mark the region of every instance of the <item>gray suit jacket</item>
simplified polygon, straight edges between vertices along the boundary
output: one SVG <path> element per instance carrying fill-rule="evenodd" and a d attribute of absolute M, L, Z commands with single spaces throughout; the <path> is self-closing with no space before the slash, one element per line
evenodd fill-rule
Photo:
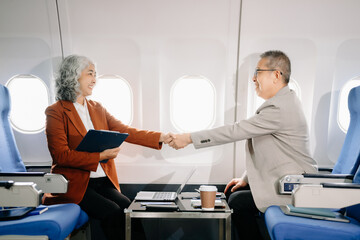
<path fill-rule="evenodd" d="M 308 129 L 303 111 L 300 102 L 295 93 L 286 86 L 279 91 L 275 96 L 267 100 L 259 107 L 254 116 L 246 120 L 241 121 L 232 125 L 191 133 L 191 137 L 195 148 L 200 148 L 223 144 L 241 140 L 247 139 L 246 150 L 246 175 L 245 179 L 251 187 L 252 192 L 257 208 L 263 212 L 271 205 L 285 205 L 291 203 L 291 196 L 278 194 L 278 180 L 283 176 L 287 174 L 291 174 L 312 173 L 317 172 L 317 166 L 315 161 L 311 157 L 309 151 L 309 142 Z"/>

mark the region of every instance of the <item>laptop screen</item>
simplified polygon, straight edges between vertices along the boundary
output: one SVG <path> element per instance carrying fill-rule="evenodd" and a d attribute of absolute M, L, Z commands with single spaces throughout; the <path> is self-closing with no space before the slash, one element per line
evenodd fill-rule
<path fill-rule="evenodd" d="M 188 175 L 184 180 L 184 181 L 179 187 L 176 192 L 178 194 L 180 194 L 185 186 L 186 184 L 189 180 L 193 174 L 195 172 L 196 168 L 192 168 Z"/>

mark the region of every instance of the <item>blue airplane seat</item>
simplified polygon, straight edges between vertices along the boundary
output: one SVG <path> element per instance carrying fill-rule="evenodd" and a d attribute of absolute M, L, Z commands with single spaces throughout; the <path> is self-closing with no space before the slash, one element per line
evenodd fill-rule
<path fill-rule="evenodd" d="M 22 218 L 11 220 L 4 221 L 0 221 L 0 237 L 5 235 L 36 236 L 48 236 L 49 239 L 54 240 L 62 240 L 66 238 L 74 229 L 79 228 L 87 222 L 88 218 L 80 208 L 77 204 L 59 204 L 55 205 L 47 206 L 48 210 L 41 214 L 37 215 L 32 215 L 26 216 Z M 40 205 L 40 207 L 44 207 L 44 205 Z"/>
<path fill-rule="evenodd" d="M 349 223 L 323 220 L 312 219 L 303 217 L 285 215 L 279 206 L 270 206 L 265 213 L 265 222 L 270 236 L 272 240 L 290 240 L 295 239 L 299 240 L 303 239 L 324 240 L 335 240 L 339 239 L 346 240 L 360 240 L 360 204 L 345 207 L 345 214 L 350 221 Z M 349 94 L 348 103 L 350 114 L 350 123 L 340 156 L 334 168 L 333 173 L 349 173 L 354 174 L 353 183 L 339 183 L 338 186 L 345 185 L 357 187 L 356 191 L 360 191 L 360 167 L 359 169 L 360 156 L 360 86 L 352 89 Z"/>
<path fill-rule="evenodd" d="M 314 219 L 292 216 L 288 216 L 283 213 L 279 206 L 271 206 L 266 210 L 265 217 L 266 225 L 270 236 L 272 240 L 347 240 L 360 240 L 360 232 L 359 211 L 357 215 L 357 219 L 349 217 L 350 223 Z M 354 206 L 359 208 L 359 204 Z"/>
<path fill-rule="evenodd" d="M 85 225 L 88 221 L 88 216 L 77 204 L 59 204 L 57 205 L 47 206 L 48 210 L 41 214 L 25 216 L 15 220 L 4 220 L 0 221 L 0 237 L 8 234 L 21 236 L 26 235 L 37 236 L 48 235 L 49 239 L 54 240 L 63 240 L 73 231 Z M 16 143 L 9 119 L 9 115 L 11 103 L 8 89 L 4 86 L 0 84 L 0 169 L 0 174 L 17 173 L 21 172 L 26 174 L 26 169 L 19 152 Z M 31 177 L 28 181 L 31 182 Z M 33 175 L 29 173 L 30 177 Z M 11 179 L 11 176 L 7 177 Z"/>
<path fill-rule="evenodd" d="M 360 240 L 360 204 L 349 206 L 344 209 L 344 213 L 351 222 L 340 222 L 334 221 L 313 219 L 309 218 L 285 215 L 279 206 L 270 206 L 265 213 L 265 220 L 268 232 L 272 240 L 350 240 Z M 355 175 L 354 181 L 353 183 L 339 184 L 340 185 L 353 185 L 358 188 L 348 190 L 352 191 L 360 191 L 360 169 L 358 169 Z M 326 201 L 331 201 L 331 199 L 327 199 Z"/>
<path fill-rule="evenodd" d="M 0 122 L 1 126 L 0 133 L 0 159 L 3 159 L 0 163 L 0 172 L 26 172 L 26 169 L 20 156 L 9 120 L 9 115 L 11 103 L 10 102 L 10 98 L 8 89 L 4 86 L 0 84 L 0 109 L 1 117 Z M 4 161 L 4 159 L 11 159 L 11 161 Z"/>
<path fill-rule="evenodd" d="M 337 161 L 333 169 L 332 173 L 337 174 L 343 174 L 341 173 L 350 174 L 355 174 L 358 168 L 360 160 L 360 99 L 360 86 L 352 89 L 351 90 L 348 97 L 348 106 L 350 114 L 350 122 L 349 126 L 343 146 Z"/>

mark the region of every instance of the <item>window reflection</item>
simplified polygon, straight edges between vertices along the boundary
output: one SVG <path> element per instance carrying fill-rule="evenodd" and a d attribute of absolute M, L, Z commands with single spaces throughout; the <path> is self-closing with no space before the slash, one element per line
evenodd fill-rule
<path fill-rule="evenodd" d="M 124 79 L 118 76 L 114 75 L 104 75 L 97 78 L 97 82 L 92 95 L 90 98 L 101 103 L 112 115 L 123 122 L 123 123 L 128 125 L 131 124 L 133 117 L 133 94 L 130 86 L 128 82 Z"/>
<path fill-rule="evenodd" d="M 212 83 L 206 78 L 202 76 L 186 76 L 177 80 L 172 87 L 170 95 L 170 108 L 171 120 L 173 124 L 178 130 L 187 132 L 192 131 L 196 131 L 209 128 L 213 125 L 215 118 L 215 108 L 216 98 L 215 89 Z"/>
<path fill-rule="evenodd" d="M 31 75 L 17 75 L 9 80 L 6 85 L 9 90 L 11 98 L 11 105 L 10 120 L 13 127 L 17 130 L 24 133 L 37 133 L 41 131 L 45 128 L 45 116 L 44 112 L 49 104 L 49 99 L 48 90 L 44 82 L 39 78 L 35 76 Z"/>

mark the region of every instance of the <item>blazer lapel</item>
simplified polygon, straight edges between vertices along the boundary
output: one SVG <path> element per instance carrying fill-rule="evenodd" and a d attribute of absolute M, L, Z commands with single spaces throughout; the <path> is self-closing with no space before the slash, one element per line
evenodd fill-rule
<path fill-rule="evenodd" d="M 72 123 L 78 131 L 83 137 L 86 135 L 87 131 L 83 123 L 74 106 L 72 102 L 68 101 L 61 101 L 62 106 L 63 104 L 65 114 L 66 114 Z"/>
<path fill-rule="evenodd" d="M 87 105 L 90 117 L 93 124 L 95 130 L 104 130 L 104 127 L 100 118 L 98 117 L 99 115 L 97 110 L 96 107 L 95 107 L 86 100 Z"/>

